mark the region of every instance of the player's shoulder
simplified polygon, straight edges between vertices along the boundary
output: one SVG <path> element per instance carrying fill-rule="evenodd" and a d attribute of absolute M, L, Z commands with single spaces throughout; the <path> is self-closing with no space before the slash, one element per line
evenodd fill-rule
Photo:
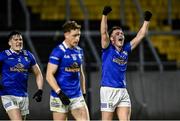
<path fill-rule="evenodd" d="M 79 54 L 83 54 L 83 49 L 81 47 L 77 46 L 75 47 L 75 51 L 79 53 Z"/>
<path fill-rule="evenodd" d="M 22 52 L 24 56 L 29 56 L 34 55 L 28 50 L 23 49 Z"/>
<path fill-rule="evenodd" d="M 66 52 L 66 48 L 62 43 L 58 45 L 52 50 L 57 52 L 59 51 L 60 52 Z"/>
<path fill-rule="evenodd" d="M 115 46 L 110 43 L 107 47 L 102 49 L 102 52 L 108 52 L 114 50 L 115 50 Z"/>
<path fill-rule="evenodd" d="M 1 56 L 8 56 L 12 55 L 11 51 L 8 49 L 6 50 L 2 50 L 4 51 L 0 52 Z"/>
<path fill-rule="evenodd" d="M 126 42 L 128 43 L 124 44 L 123 49 L 124 51 L 131 52 L 131 46 L 130 42 Z"/>
<path fill-rule="evenodd" d="M 82 51 L 83 49 L 81 47 L 77 46 L 76 45 L 76 49 Z"/>

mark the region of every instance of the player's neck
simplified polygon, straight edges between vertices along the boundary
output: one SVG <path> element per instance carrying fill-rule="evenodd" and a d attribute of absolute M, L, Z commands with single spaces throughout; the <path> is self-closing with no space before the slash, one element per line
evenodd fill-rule
<path fill-rule="evenodd" d="M 70 48 L 71 49 L 75 47 L 73 47 L 69 44 L 68 40 L 64 40 L 64 45 L 65 43 L 66 48 Z"/>
<path fill-rule="evenodd" d="M 115 45 L 116 50 L 119 52 L 122 50 L 122 47 L 123 46 L 119 47 Z"/>
<path fill-rule="evenodd" d="M 11 47 L 10 49 L 12 53 L 16 53 L 17 54 L 21 52 L 21 50 L 13 50 Z"/>

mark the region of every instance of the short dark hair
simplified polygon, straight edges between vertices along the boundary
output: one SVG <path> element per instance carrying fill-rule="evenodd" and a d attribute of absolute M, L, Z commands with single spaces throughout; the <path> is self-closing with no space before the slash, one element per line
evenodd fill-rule
<path fill-rule="evenodd" d="M 110 37 L 112 33 L 112 32 L 117 29 L 122 30 L 122 28 L 118 26 L 114 26 L 108 31 Z"/>
<path fill-rule="evenodd" d="M 8 40 L 9 40 L 13 37 L 11 36 L 17 35 L 21 35 L 22 37 L 22 34 L 18 31 L 14 31 L 10 32 L 10 34 L 8 36 Z"/>
<path fill-rule="evenodd" d="M 80 29 L 81 29 L 81 25 L 77 24 L 77 22 L 73 21 L 68 21 L 62 26 L 63 28 L 64 34 L 66 32 L 70 32 L 71 30 Z"/>

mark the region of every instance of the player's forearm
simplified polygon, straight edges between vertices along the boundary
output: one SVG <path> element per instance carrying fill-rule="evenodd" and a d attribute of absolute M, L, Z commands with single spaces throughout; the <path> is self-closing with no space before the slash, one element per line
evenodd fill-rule
<path fill-rule="evenodd" d="M 86 83 L 85 79 L 81 79 L 81 85 L 82 93 L 85 94 L 86 94 L 86 84 L 84 83 Z"/>
<path fill-rule="evenodd" d="M 146 35 L 148 31 L 149 25 L 149 21 L 144 21 L 143 25 L 142 26 L 137 34 L 137 36 L 136 36 L 138 39 L 139 40 L 143 39 Z"/>
<path fill-rule="evenodd" d="M 152 17 L 152 13 L 149 11 L 145 11 L 144 14 L 144 22 L 136 37 L 137 37 L 140 42 L 141 38 L 142 40 L 144 36 L 145 38 L 145 36 L 148 31 L 148 29 L 151 17 Z"/>
<path fill-rule="evenodd" d="M 60 89 L 60 88 L 57 83 L 55 78 L 54 75 L 50 74 L 47 74 L 46 79 L 49 84 L 51 87 L 55 92 Z"/>
<path fill-rule="evenodd" d="M 102 15 L 101 25 L 100 32 L 101 30 L 101 35 L 106 34 L 107 34 L 108 29 L 107 22 L 107 17 L 108 16 Z"/>
<path fill-rule="evenodd" d="M 132 51 L 142 40 L 145 36 L 148 31 L 148 28 L 149 22 L 145 21 L 144 22 L 142 26 L 134 39 L 130 42 L 131 46 Z"/>
<path fill-rule="evenodd" d="M 43 88 L 43 84 L 44 82 L 42 74 L 40 74 L 42 73 L 38 74 L 36 78 L 36 82 L 38 87 L 38 89 L 42 89 Z"/>
<path fill-rule="evenodd" d="M 101 28 L 101 46 L 102 48 L 106 48 L 109 44 L 109 40 L 108 29 L 107 20 L 107 16 L 103 15 L 102 14 Z"/>
<path fill-rule="evenodd" d="M 84 72 L 81 70 L 80 75 L 80 82 L 83 95 L 84 94 L 86 94 L 86 84 Z M 81 69 L 82 69 L 82 68 L 81 67 Z"/>
<path fill-rule="evenodd" d="M 32 69 L 34 73 L 35 76 L 38 89 L 42 89 L 43 87 L 43 82 L 44 82 L 43 78 L 42 73 L 38 65 L 39 64 L 37 64 L 33 66 Z"/>

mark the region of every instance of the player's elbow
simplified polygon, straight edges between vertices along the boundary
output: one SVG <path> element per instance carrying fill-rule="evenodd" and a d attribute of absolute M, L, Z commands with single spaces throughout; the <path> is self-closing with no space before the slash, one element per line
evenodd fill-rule
<path fill-rule="evenodd" d="M 102 36 L 101 39 L 101 47 L 103 48 L 107 48 L 110 42 L 109 38 L 106 36 Z"/>
<path fill-rule="evenodd" d="M 104 49 L 107 48 L 108 44 L 104 43 L 101 43 L 101 47 Z"/>
<path fill-rule="evenodd" d="M 147 34 L 148 33 L 147 30 L 143 30 L 145 31 L 140 31 L 138 35 L 139 38 L 143 39 Z"/>

